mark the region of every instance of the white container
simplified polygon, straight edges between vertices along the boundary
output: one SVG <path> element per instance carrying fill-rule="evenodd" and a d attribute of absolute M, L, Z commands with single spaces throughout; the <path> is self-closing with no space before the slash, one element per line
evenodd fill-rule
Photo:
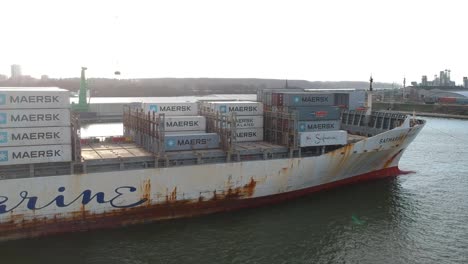
<path fill-rule="evenodd" d="M 30 146 L 8 147 L 0 147 L 0 167 L 6 165 L 24 164 L 37 163 L 60 162 L 66 162 L 71 161 L 71 145 L 44 145 L 40 146 Z"/>
<path fill-rule="evenodd" d="M 206 130 L 206 118 L 203 116 L 167 116 L 169 117 L 165 117 L 165 131 L 197 131 Z"/>
<path fill-rule="evenodd" d="M 249 128 L 262 128 L 264 127 L 264 123 L 263 116 L 237 116 L 236 128 L 240 129 Z M 223 126 L 227 124 L 225 123 L 220 124 Z"/>
<path fill-rule="evenodd" d="M 164 114 L 167 116 L 193 116 L 198 115 L 198 104 L 195 102 L 175 102 L 171 103 L 167 102 L 162 102 L 160 103 L 144 103 L 143 106 L 144 111 L 153 111 L 159 114 Z"/>
<path fill-rule="evenodd" d="M 261 102 L 241 101 L 229 101 L 227 102 L 211 102 L 212 107 L 214 112 L 219 112 L 222 114 L 229 114 L 234 113 L 239 116 L 242 115 L 244 116 L 263 115 L 263 105 Z"/>
<path fill-rule="evenodd" d="M 339 120 L 322 120 L 318 121 L 299 121 L 298 124 L 298 130 L 301 132 L 305 132 L 324 131 L 331 131 L 338 130 L 340 129 L 341 121 Z"/>
<path fill-rule="evenodd" d="M 0 110 L 0 128 L 27 127 L 38 127 L 61 126 L 70 126 L 70 109 L 22 109 L 18 110 Z"/>
<path fill-rule="evenodd" d="M 264 124 L 264 121 L 263 116 L 237 116 L 237 120 L 236 125 L 237 128 L 263 128 Z"/>
<path fill-rule="evenodd" d="M 33 127 L 31 128 L 0 128 L 0 147 L 9 146 L 20 146 L 43 145 L 66 144 L 71 144 L 71 127 Z"/>
<path fill-rule="evenodd" d="M 343 145 L 347 144 L 347 132 L 343 130 L 335 131 L 311 132 L 299 132 L 299 143 L 300 147 L 318 146 L 337 145 Z"/>
<path fill-rule="evenodd" d="M 247 129 L 237 129 L 236 132 L 236 141 L 239 142 L 244 142 L 259 141 L 263 141 L 263 128 L 249 128 Z"/>
<path fill-rule="evenodd" d="M 50 108 L 70 108 L 70 92 L 64 89 L 56 88 L 50 87 L 52 88 L 0 88 L 0 109 L 27 109 Z"/>

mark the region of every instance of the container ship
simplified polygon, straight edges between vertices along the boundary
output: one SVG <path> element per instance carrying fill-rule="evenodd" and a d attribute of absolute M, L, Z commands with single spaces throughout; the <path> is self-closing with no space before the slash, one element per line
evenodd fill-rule
<path fill-rule="evenodd" d="M 357 182 L 399 175 L 398 163 L 404 151 L 424 126 L 424 121 L 396 112 L 371 110 L 371 93 L 357 90 L 343 91 L 310 91 L 302 89 L 259 89 L 256 101 L 228 101 L 162 102 L 131 104 L 123 109 L 123 136 L 104 138 L 80 138 L 80 117 L 70 110 L 69 91 L 57 88 L 0 88 L 0 241 L 103 228 L 111 228 L 166 219 L 189 217 L 274 203 L 330 188 Z"/>

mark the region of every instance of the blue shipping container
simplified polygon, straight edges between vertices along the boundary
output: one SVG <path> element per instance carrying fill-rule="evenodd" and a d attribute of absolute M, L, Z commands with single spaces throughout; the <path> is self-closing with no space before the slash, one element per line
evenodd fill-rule
<path fill-rule="evenodd" d="M 329 93 L 278 93 L 278 106 L 330 106 L 334 105 L 334 95 Z"/>

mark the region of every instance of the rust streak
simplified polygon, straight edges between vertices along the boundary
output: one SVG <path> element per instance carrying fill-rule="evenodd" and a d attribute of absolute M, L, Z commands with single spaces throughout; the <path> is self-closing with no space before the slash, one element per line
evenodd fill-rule
<path fill-rule="evenodd" d="M 177 199 L 177 187 L 174 187 L 174 188 L 170 195 L 169 201 L 176 201 Z"/>
<path fill-rule="evenodd" d="M 145 180 L 141 189 L 142 189 L 142 193 L 143 193 L 141 198 L 147 201 L 146 204 L 148 207 L 151 203 L 151 183 L 150 179 L 146 180 Z"/>
<path fill-rule="evenodd" d="M 397 156 L 404 150 L 402 149 L 400 150 L 388 160 L 385 163 L 383 167 L 385 170 L 385 168 L 389 168 L 389 167 Z"/>
<path fill-rule="evenodd" d="M 247 194 L 249 197 L 253 196 L 255 189 L 256 185 L 256 181 L 251 176 L 250 182 L 244 186 L 244 190 L 245 189 Z"/>

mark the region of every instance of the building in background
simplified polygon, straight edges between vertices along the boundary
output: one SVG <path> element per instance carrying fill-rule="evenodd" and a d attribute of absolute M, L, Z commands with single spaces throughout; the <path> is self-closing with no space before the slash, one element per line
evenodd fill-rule
<path fill-rule="evenodd" d="M 443 71 L 440 71 L 439 75 L 434 75 L 434 79 L 432 81 L 428 79 L 427 75 L 423 75 L 421 79 L 421 83 L 413 82 L 411 82 L 411 85 L 416 88 L 431 89 L 454 90 L 462 88 L 466 88 L 468 87 L 465 80 L 465 76 L 463 80 L 463 85 L 459 86 L 456 85 L 455 81 L 452 81 L 451 78 L 450 73 L 451 75 L 451 70 L 447 69 Z"/>
<path fill-rule="evenodd" d="M 463 77 L 463 84 L 464 88 L 468 89 L 468 77 Z"/>
<path fill-rule="evenodd" d="M 22 77 L 22 73 L 21 66 L 16 64 L 12 65 L 11 66 L 11 79 L 20 79 Z"/>
<path fill-rule="evenodd" d="M 0 81 L 4 81 L 8 79 L 8 77 L 6 75 L 0 74 Z"/>

